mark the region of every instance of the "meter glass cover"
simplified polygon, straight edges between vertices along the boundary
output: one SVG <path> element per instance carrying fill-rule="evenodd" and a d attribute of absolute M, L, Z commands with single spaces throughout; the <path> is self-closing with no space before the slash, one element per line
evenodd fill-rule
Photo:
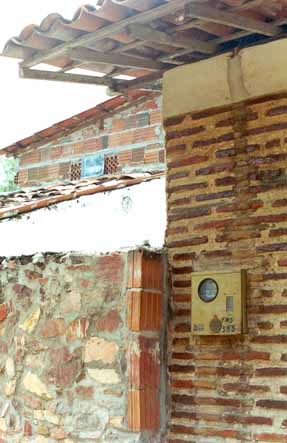
<path fill-rule="evenodd" d="M 202 280 L 199 286 L 198 290 L 198 294 L 201 300 L 205 302 L 210 302 L 214 301 L 218 294 L 218 286 L 215 280 L 211 279 L 212 278 L 209 278 Z"/>

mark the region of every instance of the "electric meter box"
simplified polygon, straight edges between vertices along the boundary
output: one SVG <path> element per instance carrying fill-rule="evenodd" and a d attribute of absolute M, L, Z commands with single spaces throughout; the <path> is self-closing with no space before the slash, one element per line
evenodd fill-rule
<path fill-rule="evenodd" d="M 193 335 L 238 335 L 246 332 L 246 271 L 242 270 L 237 272 L 198 272 L 192 273 L 191 316 L 191 330 Z"/>

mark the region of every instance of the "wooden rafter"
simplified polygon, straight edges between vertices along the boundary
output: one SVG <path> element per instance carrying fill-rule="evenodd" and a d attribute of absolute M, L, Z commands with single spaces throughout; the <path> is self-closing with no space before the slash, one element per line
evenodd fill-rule
<path fill-rule="evenodd" d="M 134 89 L 142 89 L 154 91 L 158 91 L 159 90 L 158 85 L 155 84 L 155 82 L 159 81 L 162 77 L 164 71 L 158 71 L 156 72 L 151 74 L 147 76 L 142 76 L 130 81 L 118 80 L 117 81 L 113 86 L 113 90 L 116 91 L 127 92 Z"/>
<path fill-rule="evenodd" d="M 245 37 L 252 34 L 250 31 L 238 31 L 231 34 L 220 37 L 217 38 L 216 41 L 218 45 L 221 44 L 231 41 L 240 39 L 241 38 Z M 283 19 L 279 19 L 272 23 L 276 26 L 281 26 L 287 23 L 287 19 L 285 18 Z"/>
<path fill-rule="evenodd" d="M 57 81 L 90 85 L 107 86 L 113 91 L 125 93 L 134 89 L 143 89 L 149 91 L 159 91 L 160 89 L 158 85 L 153 84 L 153 82 L 161 78 L 163 71 L 158 71 L 154 74 L 138 78 L 134 80 L 119 80 L 108 77 L 99 77 L 58 72 L 26 68 L 20 67 L 19 72 L 20 77 L 26 79 Z"/>
<path fill-rule="evenodd" d="M 164 68 L 164 65 L 161 63 L 153 60 L 147 59 L 140 57 L 132 56 L 124 54 L 115 54 L 105 53 L 84 48 L 76 48 L 68 51 L 69 57 L 74 60 L 87 63 L 108 64 L 115 66 L 123 67 L 128 68 L 136 68 L 152 70 L 159 70 Z"/>
<path fill-rule="evenodd" d="M 127 26 L 138 23 L 148 23 L 173 13 L 193 2 L 195 0 L 174 0 L 160 6 L 153 8 L 141 13 L 134 15 L 122 20 L 119 22 L 108 25 L 94 32 L 89 33 L 82 36 L 61 44 L 51 49 L 42 51 L 28 58 L 21 63 L 22 67 L 30 68 L 38 64 L 61 56 L 67 52 L 67 50 L 78 47 L 85 47 L 92 43 L 108 38 L 124 30 Z"/>
<path fill-rule="evenodd" d="M 36 52 L 33 56 L 26 58 L 20 65 L 20 75 L 24 78 L 39 79 L 108 86 L 112 90 L 125 93 L 131 89 L 159 90 L 159 84 L 157 80 L 161 78 L 164 71 L 175 65 L 179 65 L 219 53 L 228 49 L 230 45 L 220 46 L 225 43 L 251 35 L 255 33 L 265 36 L 278 38 L 282 30 L 280 26 L 286 23 L 286 19 L 269 22 L 260 21 L 240 14 L 241 10 L 247 10 L 258 6 L 264 0 L 251 0 L 239 6 L 221 9 L 212 6 L 208 6 L 206 2 L 197 0 L 166 0 L 162 5 L 135 14 L 117 22 L 111 23 L 93 32 L 86 33 L 69 41 L 66 35 L 58 45 L 52 48 Z M 181 32 L 208 22 L 215 23 L 235 28 L 233 33 L 206 41 L 181 34 Z M 54 59 L 68 57 L 71 62 L 59 71 L 55 72 L 50 71 L 30 70 L 33 66 L 43 62 L 53 63 Z M 98 70 L 97 64 L 110 65 L 109 73 L 102 77 L 72 74 L 67 71 L 78 67 Z M 154 74 L 148 75 L 132 80 L 124 80 L 114 79 L 116 75 L 127 73 L 129 69 L 154 71 Z M 112 38 L 123 31 L 130 34 L 135 40 L 128 43 L 115 43 Z M 170 16 L 178 11 L 185 19 L 190 17 L 190 21 L 181 25 L 171 20 Z M 137 55 L 135 50 L 142 47 L 153 48 L 149 57 Z M 193 53 L 192 58 L 183 56 Z M 141 54 L 147 53 L 145 48 Z M 155 53 L 161 55 L 154 58 Z"/>
<path fill-rule="evenodd" d="M 142 41 L 135 41 L 130 43 L 124 44 L 116 48 L 109 52 L 112 53 L 120 53 L 125 52 L 139 48 L 143 47 L 144 46 L 144 42 Z"/>
<path fill-rule="evenodd" d="M 261 34 L 269 36 L 275 36 L 281 32 L 280 28 L 272 24 L 253 19 L 248 17 L 239 15 L 235 13 L 200 4 L 194 4 L 186 7 L 186 15 L 191 17 L 208 21 L 229 26 L 252 32 Z"/>
<path fill-rule="evenodd" d="M 212 43 L 203 41 L 196 39 L 183 37 L 166 33 L 150 27 L 144 25 L 139 24 L 135 25 L 130 25 L 128 28 L 129 33 L 136 38 L 144 41 L 151 42 L 160 43 L 179 48 L 186 48 L 191 50 L 189 51 L 198 51 L 204 53 L 210 54 L 215 52 L 216 46 Z"/>
<path fill-rule="evenodd" d="M 229 8 L 227 12 L 241 12 L 250 10 L 259 6 L 263 3 L 264 0 L 249 0 L 248 3 L 241 4 L 234 7 Z M 185 23 L 182 25 L 177 26 L 177 32 L 184 31 L 194 28 L 198 28 L 200 29 L 203 24 L 206 24 L 206 21 L 198 19 L 193 19 L 192 21 Z"/>
<path fill-rule="evenodd" d="M 20 78 L 41 80 L 56 81 L 85 84 L 104 86 L 113 87 L 114 83 L 112 79 L 87 75 L 83 75 L 51 71 L 25 68 L 20 66 L 19 72 Z"/>

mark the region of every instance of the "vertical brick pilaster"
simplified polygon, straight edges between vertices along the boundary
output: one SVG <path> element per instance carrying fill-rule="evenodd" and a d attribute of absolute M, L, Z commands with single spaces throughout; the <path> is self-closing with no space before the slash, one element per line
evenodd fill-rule
<path fill-rule="evenodd" d="M 127 322 L 131 335 L 128 352 L 129 372 L 128 417 L 128 425 L 131 430 L 138 431 L 143 430 L 154 431 L 160 428 L 160 403 L 159 399 L 160 369 L 159 346 L 162 312 L 163 264 L 161 254 L 144 250 L 130 251 L 128 259 L 129 268 L 127 300 Z"/>
<path fill-rule="evenodd" d="M 284 346 L 287 342 L 286 322 L 287 246 L 287 216 L 286 212 L 287 166 L 286 136 L 287 120 L 287 93 L 279 94 L 221 108 L 212 109 L 176 116 L 166 121 L 168 224 L 166 241 L 172 286 L 170 298 L 169 344 L 168 361 L 170 400 L 170 418 L 167 442 L 199 441 L 203 443 L 222 441 L 235 441 L 286 442 L 286 416 L 287 404 L 284 378 L 287 374 Z M 247 299 L 248 332 L 239 337 L 192 337 L 191 332 L 191 271 L 235 270 L 248 269 Z"/>

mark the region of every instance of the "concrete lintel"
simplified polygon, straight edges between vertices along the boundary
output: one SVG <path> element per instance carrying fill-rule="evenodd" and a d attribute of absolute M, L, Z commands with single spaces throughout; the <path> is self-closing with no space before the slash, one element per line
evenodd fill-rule
<path fill-rule="evenodd" d="M 236 103 L 249 99 L 287 91 L 287 60 L 285 56 L 287 49 L 287 39 L 282 39 L 265 44 L 243 49 L 236 55 L 228 53 L 202 61 L 188 65 L 181 66 L 166 72 L 163 79 L 163 119 L 177 115 Z"/>

